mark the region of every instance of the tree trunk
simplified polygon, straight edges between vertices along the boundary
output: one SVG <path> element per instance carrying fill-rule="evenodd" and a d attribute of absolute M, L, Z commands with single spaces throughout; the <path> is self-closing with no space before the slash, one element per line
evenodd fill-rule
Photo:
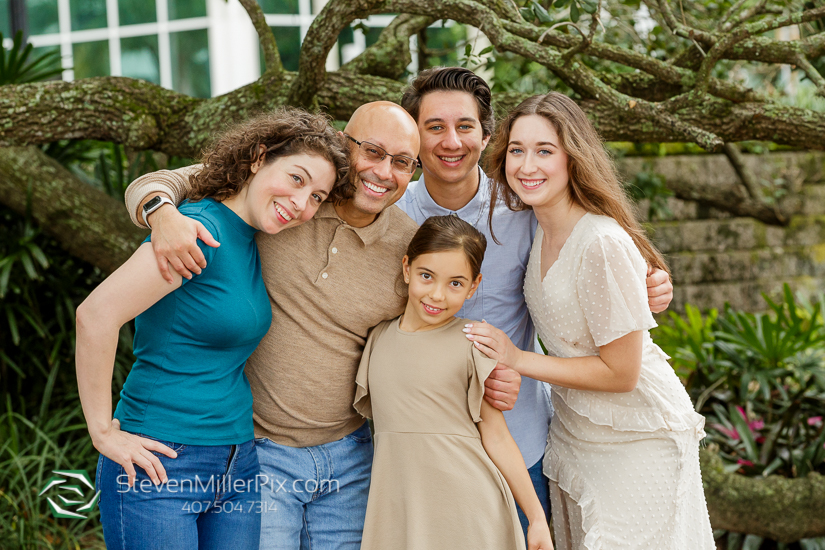
<path fill-rule="evenodd" d="M 53 237 L 71 254 L 94 265 L 108 274 L 128 259 L 147 233 L 133 225 L 123 205 L 103 192 L 79 180 L 62 166 L 35 147 L 0 148 L 0 201 L 20 214 L 25 214 L 30 197 L 32 216 L 46 233 Z"/>

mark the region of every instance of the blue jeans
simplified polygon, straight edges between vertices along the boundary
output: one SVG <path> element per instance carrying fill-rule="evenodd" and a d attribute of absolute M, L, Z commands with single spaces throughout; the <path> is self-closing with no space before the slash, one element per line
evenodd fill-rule
<path fill-rule="evenodd" d="M 260 549 L 269 550 L 359 550 L 365 518 L 373 453 L 373 448 L 369 427 L 366 421 L 362 427 L 340 440 L 312 447 L 296 448 L 277 444 L 266 438 L 255 439 L 261 467 L 261 477 L 265 480 L 261 487 L 262 519 Z"/>
<path fill-rule="evenodd" d="M 543 457 L 538 462 L 528 469 L 528 472 L 539 500 L 544 510 L 546 520 L 549 522 L 550 503 L 549 492 L 549 479 L 542 473 L 542 467 Z M 517 510 L 519 519 L 526 539 L 529 522 L 522 510 L 517 504 Z"/>
<path fill-rule="evenodd" d="M 184 445 L 166 441 L 160 441 L 177 452 L 177 458 L 173 459 L 155 452 L 166 470 L 168 482 L 156 487 L 142 467 L 134 466 L 137 473 L 134 486 L 129 487 L 127 475 L 121 465 L 101 455 L 97 467 L 96 482 L 100 495 L 99 506 L 107 550 L 199 550 L 210 549 L 257 550 L 260 539 L 261 509 L 258 460 L 254 440 L 239 445 L 197 446 Z"/>

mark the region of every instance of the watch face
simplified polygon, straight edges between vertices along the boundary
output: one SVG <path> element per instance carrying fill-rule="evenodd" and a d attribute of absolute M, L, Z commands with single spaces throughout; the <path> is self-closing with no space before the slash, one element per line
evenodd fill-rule
<path fill-rule="evenodd" d="M 144 205 L 143 210 L 148 212 L 150 210 L 154 207 L 158 205 L 161 201 L 162 200 L 160 196 L 156 196 L 150 200 Z"/>

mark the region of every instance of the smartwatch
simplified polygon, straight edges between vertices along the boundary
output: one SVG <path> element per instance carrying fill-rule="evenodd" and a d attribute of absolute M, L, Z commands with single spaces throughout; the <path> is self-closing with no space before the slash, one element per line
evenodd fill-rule
<path fill-rule="evenodd" d="M 145 225 L 151 229 L 151 227 L 148 221 L 148 216 L 155 211 L 165 204 L 171 204 L 174 208 L 175 204 L 168 198 L 163 196 L 156 196 L 150 200 L 143 206 L 142 211 L 142 215 Z"/>

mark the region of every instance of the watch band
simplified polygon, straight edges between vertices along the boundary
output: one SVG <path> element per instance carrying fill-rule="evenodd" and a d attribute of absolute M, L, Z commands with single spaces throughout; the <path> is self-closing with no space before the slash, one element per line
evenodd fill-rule
<path fill-rule="evenodd" d="M 142 210 L 142 216 L 144 223 L 147 227 L 151 229 L 151 226 L 148 221 L 148 216 L 155 211 L 165 204 L 169 204 L 175 207 L 175 203 L 166 197 L 158 196 L 148 202 L 144 206 Z"/>

